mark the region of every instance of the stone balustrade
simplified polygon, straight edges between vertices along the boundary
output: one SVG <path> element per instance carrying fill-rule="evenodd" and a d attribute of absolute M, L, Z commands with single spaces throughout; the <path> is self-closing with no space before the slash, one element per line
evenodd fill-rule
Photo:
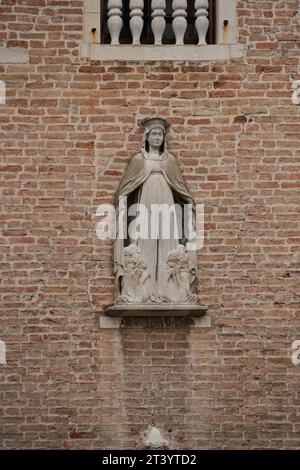
<path fill-rule="evenodd" d="M 131 33 L 132 45 L 140 45 L 142 32 L 144 27 L 144 14 L 145 2 L 142 0 L 131 0 L 129 4 L 129 13 L 130 21 L 127 27 L 124 20 L 123 2 L 120 0 L 108 0 L 107 5 L 107 27 L 109 32 L 112 46 L 120 44 L 120 35 L 123 28 L 129 27 Z M 175 38 L 176 45 L 184 45 L 184 40 L 187 27 L 187 0 L 172 0 L 172 20 L 171 24 Z M 154 45 L 162 45 L 163 36 L 166 28 L 166 0 L 151 0 L 151 28 L 154 39 Z M 209 27 L 209 0 L 194 0 L 194 19 L 193 26 L 197 35 L 199 45 L 205 45 L 207 32 Z"/>

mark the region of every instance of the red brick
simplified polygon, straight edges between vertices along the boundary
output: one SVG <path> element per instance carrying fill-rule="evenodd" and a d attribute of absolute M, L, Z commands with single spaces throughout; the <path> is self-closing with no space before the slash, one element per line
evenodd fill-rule
<path fill-rule="evenodd" d="M 291 365 L 291 342 L 300 338 L 299 293 L 299 108 L 291 103 L 293 80 L 300 79 L 298 67 L 299 48 L 297 2 L 238 1 L 239 43 L 247 45 L 242 59 L 202 62 L 141 62 L 89 61 L 78 56 L 83 24 L 83 0 L 2 0 L 0 45 L 28 49 L 28 64 L 0 64 L 1 79 L 7 84 L 7 106 L 0 106 L 1 140 L 1 234 L 0 339 L 7 343 L 7 366 L 0 366 L 1 412 L 0 448 L 86 449 L 142 448 L 142 435 L 154 422 L 170 441 L 172 448 L 258 449 L 262 448 L 299 449 L 299 367 Z M 168 136 L 169 149 L 177 156 L 195 201 L 205 205 L 205 246 L 198 252 L 200 302 L 209 306 L 213 328 L 193 329 L 185 319 L 127 319 L 120 330 L 99 330 L 95 318 L 103 314 L 103 308 L 114 301 L 114 291 L 112 242 L 96 239 L 97 205 L 114 201 L 115 192 L 130 156 L 139 149 L 142 132 L 137 122 L 151 114 L 165 116 L 171 125 Z"/>

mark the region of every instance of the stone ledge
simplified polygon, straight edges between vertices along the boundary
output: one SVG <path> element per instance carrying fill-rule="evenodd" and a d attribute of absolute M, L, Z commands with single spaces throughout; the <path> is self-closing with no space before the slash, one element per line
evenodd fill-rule
<path fill-rule="evenodd" d="M 120 318 L 116 317 L 100 316 L 98 319 L 100 329 L 116 329 L 120 328 L 122 320 L 121 316 Z"/>
<path fill-rule="evenodd" d="M 245 49 L 243 45 L 237 44 L 199 45 L 185 45 L 181 46 L 175 45 L 164 45 L 160 46 L 148 45 L 135 46 L 131 45 L 119 45 L 95 44 L 82 43 L 80 48 L 81 52 L 81 56 L 94 60 L 111 61 L 115 60 L 124 61 L 135 61 L 135 62 L 159 60 L 170 61 L 176 60 L 183 61 L 189 60 L 194 61 L 203 61 L 226 60 L 243 57 Z"/>
<path fill-rule="evenodd" d="M 0 47 L 0 63 L 3 64 L 12 64 L 27 63 L 28 61 L 28 51 L 25 49 L 12 48 Z"/>
<path fill-rule="evenodd" d="M 198 317 L 192 317 L 193 323 L 194 324 L 190 326 L 194 329 L 201 328 L 211 328 L 212 326 L 212 320 L 210 316 L 208 315 L 204 315 L 206 316 Z"/>
<path fill-rule="evenodd" d="M 205 315 L 201 317 L 160 317 L 156 316 L 152 317 L 117 317 L 101 316 L 97 318 L 98 325 L 101 330 L 116 329 L 157 329 L 168 329 L 173 328 L 179 329 L 181 328 L 193 330 L 202 329 L 208 329 L 212 328 L 212 321 L 210 315 Z"/>
<path fill-rule="evenodd" d="M 202 317 L 207 311 L 207 307 L 199 304 L 182 304 L 184 305 L 176 304 L 161 305 L 149 304 L 143 304 L 138 305 L 134 304 L 116 304 L 118 305 L 107 306 L 104 310 L 107 315 L 111 317 L 154 317 L 152 316 L 161 317 L 169 316 L 172 317 Z"/>

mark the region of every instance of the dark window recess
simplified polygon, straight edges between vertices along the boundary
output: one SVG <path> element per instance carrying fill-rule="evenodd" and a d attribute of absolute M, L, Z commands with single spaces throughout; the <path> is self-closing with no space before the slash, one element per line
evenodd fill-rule
<path fill-rule="evenodd" d="M 198 37 L 195 25 L 195 15 L 194 0 L 188 0 L 187 15 L 187 28 L 184 40 L 184 44 L 198 44 Z M 154 38 L 151 27 L 151 12 L 151 0 L 145 0 L 143 14 L 144 26 L 141 37 L 141 44 L 154 44 Z M 123 0 L 123 8 L 122 12 L 123 26 L 120 36 L 120 44 L 131 44 L 132 38 L 129 25 L 130 17 L 129 0 Z M 175 44 L 175 36 L 172 27 L 172 0 L 166 0 L 166 26 L 163 38 L 163 44 Z M 101 44 L 110 44 L 110 35 L 107 26 L 107 6 L 108 0 L 101 0 Z M 216 0 L 209 0 L 209 28 L 206 39 L 208 44 L 215 44 L 215 24 Z"/>

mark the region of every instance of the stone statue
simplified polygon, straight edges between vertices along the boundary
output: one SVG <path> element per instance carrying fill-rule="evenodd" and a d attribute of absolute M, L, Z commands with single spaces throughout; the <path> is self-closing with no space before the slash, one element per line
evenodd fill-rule
<path fill-rule="evenodd" d="M 144 131 L 140 152 L 133 156 L 127 166 L 116 195 L 117 233 L 114 248 L 114 271 L 116 291 L 116 304 L 197 304 L 197 297 L 195 292 L 197 275 L 196 250 L 187 250 L 187 245 L 191 238 L 183 229 L 185 220 L 185 207 L 189 207 L 192 213 L 191 224 L 194 232 L 195 228 L 195 203 L 183 179 L 178 162 L 175 156 L 168 152 L 166 142 L 167 122 L 160 118 L 153 118 L 143 121 Z M 126 217 L 125 236 L 120 238 L 120 207 L 126 198 Z M 168 209 L 169 213 L 159 212 L 158 208 Z"/>

